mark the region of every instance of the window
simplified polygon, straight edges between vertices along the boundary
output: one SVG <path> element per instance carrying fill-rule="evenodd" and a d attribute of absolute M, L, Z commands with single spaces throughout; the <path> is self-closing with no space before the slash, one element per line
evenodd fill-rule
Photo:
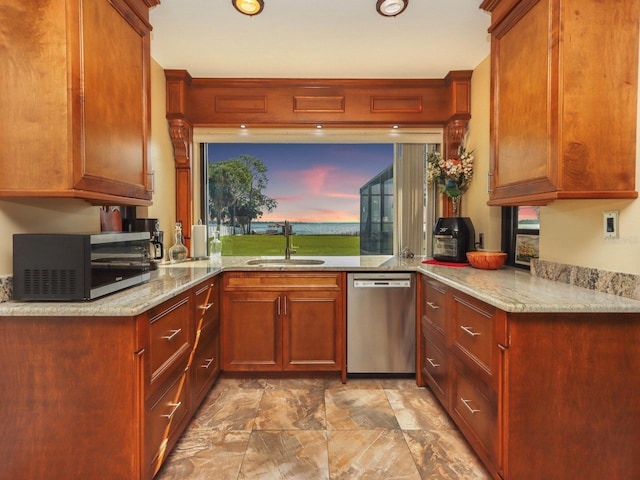
<path fill-rule="evenodd" d="M 394 147 L 391 143 L 360 144 L 208 143 L 205 149 L 207 182 L 205 205 L 210 233 L 220 231 L 223 255 L 278 255 L 283 248 L 283 240 L 276 237 L 283 234 L 285 219 L 291 223 L 294 235 L 293 242 L 298 255 L 336 255 L 391 254 L 393 246 L 393 179 Z M 371 242 L 372 237 L 378 239 L 384 237 L 384 242 Z M 371 202 L 365 208 L 363 201 Z M 374 215 L 364 220 L 366 214 Z"/>
<path fill-rule="evenodd" d="M 503 207 L 502 212 L 502 250 L 508 253 L 507 264 L 522 268 L 529 268 L 531 260 L 538 257 L 539 251 L 540 211 L 540 207 L 536 206 L 520 206 L 516 207 Z"/>

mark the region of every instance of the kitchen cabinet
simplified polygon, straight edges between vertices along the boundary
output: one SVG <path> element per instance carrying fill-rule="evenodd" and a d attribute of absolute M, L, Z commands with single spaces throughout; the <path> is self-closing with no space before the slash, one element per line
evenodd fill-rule
<path fill-rule="evenodd" d="M 200 404 L 221 372 L 220 351 L 220 280 L 218 276 L 206 281 L 194 288 L 195 296 L 195 320 L 196 333 L 194 355 L 191 370 L 192 399 L 195 404 Z"/>
<path fill-rule="evenodd" d="M 223 370 L 240 372 L 255 371 L 287 372 L 302 371 L 338 371 L 346 378 L 345 345 L 344 274 L 332 272 L 297 273 L 256 272 L 230 272 L 224 274 L 224 290 L 222 307 L 221 334 L 223 358 Z"/>
<path fill-rule="evenodd" d="M 506 480 L 533 480 L 553 478 L 599 479 L 604 478 L 640 478 L 640 465 L 637 461 L 637 446 L 640 441 L 640 432 L 637 427 L 640 417 L 637 407 L 640 384 L 631 380 L 640 367 L 640 354 L 636 347 L 640 339 L 640 315 L 633 313 L 564 313 L 506 312 L 432 278 L 423 276 L 421 283 L 421 320 L 418 326 L 420 342 L 418 346 L 421 362 L 417 382 L 431 389 L 494 478 Z"/>
<path fill-rule="evenodd" d="M 443 405 L 449 406 L 451 375 L 449 365 L 448 345 L 451 341 L 450 336 L 447 332 L 448 328 L 447 316 L 448 287 L 438 281 L 421 276 L 421 294 L 419 320 L 421 324 L 421 336 L 419 337 L 421 344 L 420 364 L 419 369 L 422 373 L 422 377 Z"/>
<path fill-rule="evenodd" d="M 636 198 L 635 182 L 638 68 L 638 21 L 640 4 L 635 0 L 602 3 L 577 0 L 485 0 L 480 7 L 492 12 L 491 39 L 492 98 L 491 117 L 490 205 L 543 205 L 557 199 Z"/>
<path fill-rule="evenodd" d="M 0 129 L 5 140 L 0 144 L 0 197 L 73 197 L 104 205 L 150 205 L 152 194 L 152 177 L 147 144 L 150 131 L 150 26 L 148 22 L 148 7 L 158 4 L 158 0 L 56 0 L 49 2 L 16 2 L 3 9 L 4 21 L 3 38 L 9 47 L 3 55 L 3 93 L 0 97 Z"/>
<path fill-rule="evenodd" d="M 124 316 L 0 316 L 0 377 L 0 401 L 3 407 L 3 432 L 5 441 L 0 452 L 0 460 L 5 478 L 94 478 L 151 479 L 163 463 L 219 373 L 218 351 L 219 327 L 218 280 L 215 276 L 138 315 Z"/>
<path fill-rule="evenodd" d="M 150 310 L 146 315 L 149 326 L 147 344 L 145 399 L 145 472 L 156 473 L 168 452 L 176 442 L 188 419 L 189 406 L 187 368 L 193 345 L 193 300 L 190 292 L 186 292 Z"/>

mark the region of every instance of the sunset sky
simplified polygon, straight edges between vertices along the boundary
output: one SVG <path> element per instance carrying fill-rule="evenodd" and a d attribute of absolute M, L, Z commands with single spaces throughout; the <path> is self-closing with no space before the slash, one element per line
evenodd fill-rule
<path fill-rule="evenodd" d="M 208 144 L 208 157 L 210 163 L 236 158 L 243 154 L 253 156 L 261 160 L 267 166 L 269 182 L 266 194 L 278 201 L 278 206 L 272 213 L 266 213 L 259 221 L 273 222 L 287 220 L 298 222 L 359 222 L 359 188 L 393 162 L 393 145 L 389 144 Z"/>

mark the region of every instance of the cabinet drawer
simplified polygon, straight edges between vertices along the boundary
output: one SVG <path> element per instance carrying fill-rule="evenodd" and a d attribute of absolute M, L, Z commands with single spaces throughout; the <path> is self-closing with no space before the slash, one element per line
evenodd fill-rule
<path fill-rule="evenodd" d="M 155 473 L 158 462 L 164 460 L 163 456 L 163 451 L 168 440 L 179 427 L 188 412 L 187 395 L 186 373 L 183 373 L 169 388 L 149 409 L 146 418 L 149 444 L 147 449 L 149 462 L 152 464 L 152 470 Z"/>
<path fill-rule="evenodd" d="M 192 389 L 195 398 L 199 399 L 205 395 L 207 387 L 211 384 L 220 370 L 219 345 L 219 323 L 216 321 L 205 326 L 202 330 L 191 368 L 193 373 L 192 380 L 193 380 Z"/>
<path fill-rule="evenodd" d="M 452 415 L 476 450 L 480 447 L 479 455 L 488 458 L 493 465 L 498 466 L 497 455 L 498 438 L 497 417 L 497 401 L 495 392 L 481 383 L 473 383 L 454 362 L 452 378 Z"/>
<path fill-rule="evenodd" d="M 494 333 L 494 318 L 495 308 L 470 297 L 460 295 L 456 293 L 453 298 L 454 319 L 453 324 L 453 346 L 454 350 L 462 353 L 461 357 L 463 361 L 467 361 L 471 365 L 475 364 L 491 376 L 495 372 L 492 372 L 496 353 L 497 343 Z"/>
<path fill-rule="evenodd" d="M 424 279 L 424 298 L 422 307 L 423 314 L 434 327 L 444 336 L 446 336 L 446 301 L 447 287 L 439 282 L 432 280 Z"/>
<path fill-rule="evenodd" d="M 191 304 L 187 293 L 152 310 L 149 317 L 150 326 L 149 331 L 150 338 L 149 345 L 149 361 L 151 376 L 149 382 L 153 385 L 164 381 L 170 373 L 174 371 L 174 367 L 186 365 L 187 354 L 191 346 L 190 340 L 191 336 L 190 332 Z"/>
<path fill-rule="evenodd" d="M 450 376 L 448 372 L 448 354 L 445 346 L 439 341 L 435 340 L 432 329 L 423 322 L 422 331 L 423 338 L 422 353 L 423 351 L 422 366 L 422 370 L 425 375 L 425 379 L 434 393 L 439 399 L 443 405 L 447 406 Z"/>
<path fill-rule="evenodd" d="M 262 272 L 259 274 L 252 272 L 230 272 L 224 274 L 224 291 L 242 290 L 277 291 L 303 289 L 342 290 L 342 274 L 333 272 L 319 273 L 320 272 L 307 273 L 295 272 L 297 273 L 267 272 Z"/>
<path fill-rule="evenodd" d="M 202 323 L 203 327 L 207 325 L 218 318 L 219 314 L 219 283 L 217 278 L 213 278 L 195 288 L 195 304 L 196 326 L 202 316 Z"/>

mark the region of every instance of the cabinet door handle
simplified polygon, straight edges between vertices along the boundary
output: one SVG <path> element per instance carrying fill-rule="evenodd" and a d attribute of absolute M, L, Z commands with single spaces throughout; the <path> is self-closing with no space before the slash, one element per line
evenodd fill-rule
<path fill-rule="evenodd" d="M 281 297 L 279 296 L 277 300 L 277 315 L 279 316 L 281 313 Z"/>
<path fill-rule="evenodd" d="M 173 407 L 172 411 L 168 414 L 164 415 L 161 416 L 170 420 L 172 419 L 172 418 L 180 407 L 181 406 L 181 402 L 179 402 L 175 404 L 169 404 L 169 406 Z"/>
<path fill-rule="evenodd" d="M 432 302 L 426 301 L 428 302 L 426 302 L 428 306 L 435 310 L 439 309 L 440 307 Z"/>
<path fill-rule="evenodd" d="M 176 330 L 171 330 L 171 334 L 167 336 L 163 336 L 162 338 L 167 339 L 165 340 L 170 341 L 174 339 L 177 335 L 181 333 L 182 329 L 181 328 Z"/>
<path fill-rule="evenodd" d="M 479 332 L 474 332 L 470 327 L 464 326 L 460 326 L 460 328 L 468 334 L 473 337 L 480 335 L 482 334 Z"/>
<path fill-rule="evenodd" d="M 205 359 L 205 364 L 204 362 L 201 366 L 201 368 L 208 369 L 214 361 L 214 358 L 208 358 L 210 359 Z"/>
<path fill-rule="evenodd" d="M 460 399 L 470 412 L 473 414 L 480 412 L 480 411 L 481 410 L 472 408 L 469 404 L 471 400 L 467 400 L 461 397 Z"/>
<path fill-rule="evenodd" d="M 285 294 L 284 299 L 284 314 L 286 317 L 287 313 L 287 297 Z"/>
<path fill-rule="evenodd" d="M 436 363 L 435 363 L 434 359 L 428 358 L 427 356 L 427 360 L 431 365 L 432 367 L 437 368 L 441 366 L 440 364 Z"/>
<path fill-rule="evenodd" d="M 206 311 L 210 309 L 214 304 L 213 302 L 211 303 L 207 303 L 209 304 L 199 306 L 200 309 Z"/>

